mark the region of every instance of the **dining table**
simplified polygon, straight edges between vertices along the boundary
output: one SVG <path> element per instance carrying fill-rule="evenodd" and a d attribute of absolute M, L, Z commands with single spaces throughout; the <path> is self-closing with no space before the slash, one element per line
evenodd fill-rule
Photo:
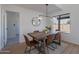
<path fill-rule="evenodd" d="M 28 33 L 28 35 L 30 35 L 33 39 L 34 40 L 35 40 L 39 42 L 38 49 L 39 53 L 45 53 L 43 54 L 47 53 L 46 50 L 47 49 L 46 46 L 46 42 L 45 42 L 47 38 L 48 35 L 50 35 L 44 32 L 31 32 L 33 33 Z"/>

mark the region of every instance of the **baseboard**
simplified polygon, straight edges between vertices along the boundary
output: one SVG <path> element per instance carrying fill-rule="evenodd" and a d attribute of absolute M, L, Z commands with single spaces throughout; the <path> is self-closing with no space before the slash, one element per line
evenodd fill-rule
<path fill-rule="evenodd" d="M 61 41 L 69 44 L 71 44 L 79 46 L 79 44 L 73 43 L 68 41 L 63 40 Z"/>

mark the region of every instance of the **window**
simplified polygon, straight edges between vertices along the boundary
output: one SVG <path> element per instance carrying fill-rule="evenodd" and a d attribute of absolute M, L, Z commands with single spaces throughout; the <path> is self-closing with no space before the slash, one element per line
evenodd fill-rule
<path fill-rule="evenodd" d="M 53 19 L 52 23 L 53 21 L 53 25 L 52 28 L 53 26 L 53 31 L 56 31 L 58 28 L 58 21 L 57 17 L 53 17 L 52 21 Z"/>
<path fill-rule="evenodd" d="M 70 33 L 70 14 L 68 13 L 66 14 L 64 14 L 53 17 L 53 29 L 54 31 L 58 30 L 66 33 Z"/>

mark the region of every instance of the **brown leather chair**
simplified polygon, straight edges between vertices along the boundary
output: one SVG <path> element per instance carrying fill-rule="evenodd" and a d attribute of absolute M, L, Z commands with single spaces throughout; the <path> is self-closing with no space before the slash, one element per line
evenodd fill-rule
<path fill-rule="evenodd" d="M 53 34 L 47 36 L 46 43 L 46 47 L 51 49 L 54 50 L 57 48 L 57 45 L 55 47 L 51 48 L 48 46 L 51 45 L 53 43 L 57 44 L 61 45 L 61 34 L 59 32 L 53 35 Z"/>
<path fill-rule="evenodd" d="M 46 45 L 50 45 L 52 42 L 54 38 L 55 37 L 51 34 L 52 35 L 48 35 L 46 41 Z"/>
<path fill-rule="evenodd" d="M 54 35 L 50 34 L 49 36 L 48 34 L 46 41 L 46 45 L 48 52 L 49 54 L 49 52 L 48 48 L 52 50 L 54 50 L 54 49 L 49 47 L 50 44 L 52 44 L 54 37 Z"/>
<path fill-rule="evenodd" d="M 36 49 L 36 44 L 37 46 L 38 42 L 34 40 L 30 41 L 29 40 L 27 36 L 25 34 L 24 36 L 26 45 L 25 52 L 26 53 L 27 46 L 31 47 L 30 48 L 29 53 L 30 53 L 32 47 L 35 47 Z"/>
<path fill-rule="evenodd" d="M 61 33 L 59 31 L 56 35 L 55 33 L 55 37 L 53 41 L 53 42 L 58 44 L 61 45 Z"/>

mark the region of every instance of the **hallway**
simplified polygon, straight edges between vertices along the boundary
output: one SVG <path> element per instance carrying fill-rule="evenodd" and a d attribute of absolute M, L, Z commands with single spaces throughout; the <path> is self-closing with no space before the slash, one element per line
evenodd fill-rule
<path fill-rule="evenodd" d="M 7 43 L 6 47 L 10 46 L 11 45 L 19 43 L 19 35 L 15 35 L 17 36 L 12 38 L 7 39 Z"/>

